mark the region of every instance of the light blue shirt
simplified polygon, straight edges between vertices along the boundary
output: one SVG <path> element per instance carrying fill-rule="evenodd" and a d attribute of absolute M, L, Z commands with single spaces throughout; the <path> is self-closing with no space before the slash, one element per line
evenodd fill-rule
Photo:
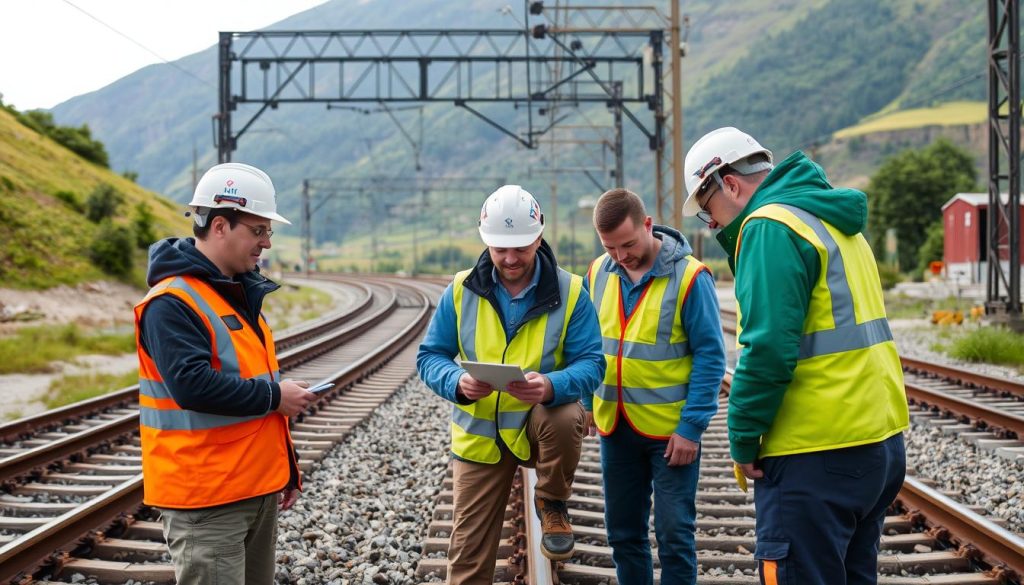
<path fill-rule="evenodd" d="M 545 373 L 552 384 L 554 397 L 546 406 L 554 406 L 578 401 L 585 395 L 590 395 L 604 377 L 605 368 L 598 318 L 588 295 L 581 294 L 571 316 L 563 342 L 564 369 Z M 458 380 L 466 370 L 452 360 L 459 354 L 458 335 L 453 294 L 453 285 L 449 285 L 441 296 L 417 356 L 417 367 L 420 377 L 435 393 L 449 401 L 455 402 Z M 537 288 L 541 277 L 541 264 L 538 258 L 535 262 L 534 274 L 529 285 L 513 298 L 493 270 L 491 276 L 495 280 L 494 295 L 503 323 L 507 344 L 523 324 L 522 320 L 535 304 Z"/>

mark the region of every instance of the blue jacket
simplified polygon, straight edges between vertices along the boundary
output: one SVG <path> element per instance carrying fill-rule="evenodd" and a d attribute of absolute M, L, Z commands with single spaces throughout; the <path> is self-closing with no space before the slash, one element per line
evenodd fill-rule
<path fill-rule="evenodd" d="M 464 285 L 491 303 L 501 318 L 507 341 L 511 339 L 522 324 L 552 309 L 559 300 L 556 260 L 547 243 L 542 241 L 535 262 L 534 281 L 513 300 L 497 278 L 489 253 L 485 250 Z M 588 296 L 582 294 L 571 316 L 563 344 L 566 368 L 546 374 L 552 385 L 555 397 L 546 406 L 554 406 L 577 401 L 593 392 L 604 376 L 605 366 L 597 315 Z M 417 369 L 422 380 L 437 394 L 448 401 L 455 402 L 458 381 L 465 370 L 452 360 L 459 354 L 458 339 L 452 284 L 442 294 L 417 355 Z"/>
<path fill-rule="evenodd" d="M 211 367 L 211 341 L 208 330 L 199 316 L 182 301 L 171 295 L 163 295 L 148 302 L 141 318 L 140 335 L 142 346 L 153 359 L 173 398 L 183 408 L 200 412 L 232 416 L 260 415 L 276 409 L 280 402 L 280 385 L 276 382 L 253 380 L 222 374 Z M 152 286 L 164 279 L 173 276 L 192 275 L 208 283 L 241 314 L 262 338 L 262 334 L 256 323 L 265 295 L 280 287 L 254 270 L 229 279 L 204 255 L 197 249 L 193 238 L 169 238 L 154 243 L 149 250 L 148 284 Z"/>
<path fill-rule="evenodd" d="M 719 391 L 726 367 L 726 357 L 720 319 L 719 306 L 713 278 L 709 272 L 703 270 L 696 278 L 684 305 L 681 320 L 694 356 L 686 400 L 675 434 L 698 443 L 711 418 L 717 413 Z M 623 308 L 627 314 L 631 313 L 649 281 L 654 278 L 669 276 L 673 265 L 692 253 L 692 249 L 680 232 L 666 226 L 654 225 L 653 234 L 663 242 L 651 269 L 633 284 L 625 270 L 616 262 L 610 263 L 611 271 L 620 277 Z M 583 402 L 586 409 L 592 411 L 592 392 L 584 396 Z M 589 279 L 585 283 L 589 290 Z"/>

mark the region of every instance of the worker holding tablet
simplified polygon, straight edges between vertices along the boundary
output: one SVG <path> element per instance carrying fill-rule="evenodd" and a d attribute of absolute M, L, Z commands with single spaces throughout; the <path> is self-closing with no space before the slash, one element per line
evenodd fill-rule
<path fill-rule="evenodd" d="M 532 195 L 517 185 L 505 185 L 486 198 L 480 214 L 479 231 L 486 248 L 473 268 L 458 273 L 443 293 L 416 359 L 420 376 L 435 393 L 452 402 L 452 450 L 454 461 L 454 517 L 449 549 L 448 584 L 492 584 L 504 513 L 514 473 L 519 465 L 535 466 L 537 477 L 535 505 L 542 524 L 542 552 L 552 560 L 571 557 L 575 543 L 566 506 L 579 457 L 584 428 L 584 410 L 578 401 L 600 383 L 605 367 L 597 318 L 581 278 L 558 267 L 553 251 L 542 238 L 544 224 L 540 207 Z M 519 366 L 524 373 L 518 382 L 519 373 L 488 365 L 505 363 Z M 453 358 L 483 365 L 471 366 L 484 380 L 475 377 Z"/>
<path fill-rule="evenodd" d="M 648 527 L 653 490 L 656 537 L 663 585 L 696 584 L 695 503 L 699 470 L 701 437 L 717 408 L 719 388 L 725 372 L 725 353 L 714 282 L 708 269 L 692 255 L 691 246 L 677 230 L 654 224 L 639 196 L 619 187 L 602 194 L 594 209 L 594 224 L 606 253 L 593 262 L 588 271 L 588 289 L 598 312 L 608 367 L 602 385 L 584 399 L 589 421 L 601 433 L 601 462 L 606 503 L 605 525 L 619 584 L 652 585 L 653 571 Z"/>

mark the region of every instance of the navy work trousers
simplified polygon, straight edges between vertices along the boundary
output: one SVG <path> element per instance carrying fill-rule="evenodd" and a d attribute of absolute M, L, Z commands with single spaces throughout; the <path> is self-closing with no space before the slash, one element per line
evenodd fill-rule
<path fill-rule="evenodd" d="M 906 459 L 902 433 L 881 442 L 848 448 L 765 458 L 759 461 L 766 477 L 755 481 L 756 537 L 761 585 L 873 585 L 877 583 L 877 557 L 881 532 L 886 511 L 900 490 L 905 475 Z"/>
<path fill-rule="evenodd" d="M 695 501 L 701 454 L 689 465 L 669 467 L 664 455 L 668 441 L 648 438 L 636 433 L 621 417 L 612 435 L 601 438 L 601 459 L 605 501 L 605 521 L 609 544 L 612 548 L 618 583 L 625 585 L 651 585 L 653 581 L 653 567 L 649 534 L 652 487 L 654 492 L 655 526 L 662 585 L 692 585 L 696 583 L 697 566 L 695 540 Z"/>

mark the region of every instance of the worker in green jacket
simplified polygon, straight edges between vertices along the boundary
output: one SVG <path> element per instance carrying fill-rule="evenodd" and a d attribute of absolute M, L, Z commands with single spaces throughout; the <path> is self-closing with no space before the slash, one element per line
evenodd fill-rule
<path fill-rule="evenodd" d="M 729 126 L 710 132 L 695 143 L 685 158 L 686 199 L 683 213 L 700 217 L 713 228 L 722 228 L 716 237 L 726 251 L 735 276 L 738 360 L 729 395 L 728 421 L 731 456 L 742 475 L 755 481 L 756 551 L 762 584 L 797 583 L 804 585 L 856 585 L 877 583 L 877 552 L 884 515 L 902 485 L 905 472 L 905 453 L 902 433 L 910 425 L 899 357 L 888 325 L 876 263 L 863 233 L 867 217 L 866 195 L 856 190 L 831 187 L 822 168 L 798 151 L 774 166 L 772 153 L 747 134 Z"/>

